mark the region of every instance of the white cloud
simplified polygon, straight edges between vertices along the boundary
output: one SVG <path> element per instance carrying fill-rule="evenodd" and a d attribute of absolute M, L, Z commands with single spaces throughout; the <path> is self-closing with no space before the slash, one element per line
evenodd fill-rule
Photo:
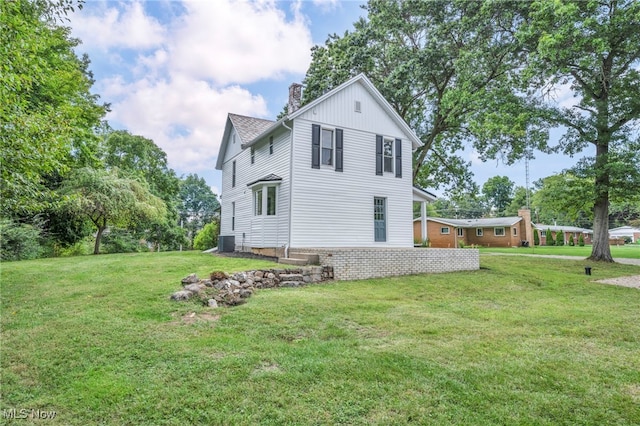
<path fill-rule="evenodd" d="M 205 82 L 191 79 L 181 75 L 175 75 L 167 80 L 152 80 L 142 79 L 134 83 L 123 86 L 120 92 L 126 94 L 120 100 L 112 105 L 112 111 L 107 118 L 122 125 L 133 133 L 143 135 L 151 139 L 166 152 L 172 167 L 191 172 L 213 168 L 213 159 L 217 154 L 228 111 L 232 111 L 241 114 L 265 116 L 267 112 L 266 102 L 261 96 L 257 96 L 238 86 L 233 86 L 217 89 Z"/>
<path fill-rule="evenodd" d="M 102 6 L 100 15 L 91 15 L 80 12 L 72 16 L 72 23 L 74 34 L 82 40 L 84 48 L 95 48 L 106 50 L 113 48 L 144 49 L 152 48 L 161 44 L 165 37 L 165 30 L 156 19 L 145 14 L 144 7 L 138 0 L 132 3 L 123 3 L 123 8 L 112 7 L 106 8 Z"/>
<path fill-rule="evenodd" d="M 273 78 L 287 72 L 305 73 L 310 61 L 310 49 L 313 44 L 309 29 L 303 17 L 296 13 L 294 20 L 288 21 L 284 12 L 280 10 L 271 2 L 257 2 L 225 0 L 212 2 L 185 2 L 186 13 L 174 24 L 172 39 L 169 45 L 173 68 L 198 78 L 211 79 L 221 85 L 232 83 L 248 83 L 267 78 Z"/>
<path fill-rule="evenodd" d="M 95 88 L 104 101 L 111 103 L 111 112 L 106 118 L 117 128 L 122 128 L 151 139 L 167 153 L 170 167 L 187 173 L 213 169 L 228 112 L 266 118 L 268 113 L 266 100 L 261 96 L 254 94 L 239 85 L 280 78 L 287 73 L 305 73 L 310 61 L 310 49 L 313 44 L 308 22 L 298 8 L 292 8 L 288 15 L 271 0 L 216 0 L 177 2 L 165 4 L 121 1 L 91 2 L 72 18 L 73 35 L 83 40 L 83 49 L 100 58 L 100 64 L 106 72 L 98 80 Z"/>

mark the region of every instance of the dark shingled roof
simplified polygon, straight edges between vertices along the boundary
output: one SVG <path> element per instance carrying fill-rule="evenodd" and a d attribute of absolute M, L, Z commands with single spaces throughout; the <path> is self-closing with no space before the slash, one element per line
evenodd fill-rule
<path fill-rule="evenodd" d="M 257 183 L 261 182 L 265 182 L 282 181 L 282 178 L 274 174 L 269 174 L 269 175 L 254 181 L 247 184 L 247 186 L 251 186 Z"/>
<path fill-rule="evenodd" d="M 275 121 L 256 118 L 245 116 L 229 113 L 228 115 L 241 140 L 242 145 L 249 142 L 275 123 Z"/>

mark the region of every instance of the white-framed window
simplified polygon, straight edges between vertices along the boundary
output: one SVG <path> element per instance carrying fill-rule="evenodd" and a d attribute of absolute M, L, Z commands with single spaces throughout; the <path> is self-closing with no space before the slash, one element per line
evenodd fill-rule
<path fill-rule="evenodd" d="M 236 163 L 235 159 L 232 163 L 232 187 L 235 187 L 236 185 Z"/>
<path fill-rule="evenodd" d="M 441 227 L 440 233 L 445 235 L 450 233 L 450 228 L 448 227 Z"/>
<path fill-rule="evenodd" d="M 252 146 L 250 149 L 250 156 L 251 164 L 254 164 L 255 162 L 255 147 Z"/>
<path fill-rule="evenodd" d="M 512 234 L 513 236 L 517 236 L 518 234 L 518 232 L 517 227 L 513 227 L 512 230 Z"/>
<path fill-rule="evenodd" d="M 235 202 L 233 202 L 231 203 L 232 209 L 232 213 L 231 230 L 234 231 L 235 229 L 235 219 L 236 211 Z"/>
<path fill-rule="evenodd" d="M 463 228 L 457 228 L 457 235 L 458 237 L 462 237 L 464 236 L 464 232 Z"/>
<path fill-rule="evenodd" d="M 476 228 L 476 236 L 478 237 L 482 237 L 483 235 L 483 229 L 481 228 Z"/>
<path fill-rule="evenodd" d="M 276 197 L 277 193 L 276 188 L 275 186 L 268 186 L 267 189 L 267 210 L 266 212 L 268 216 L 276 215 Z"/>
<path fill-rule="evenodd" d="M 334 133 L 333 129 L 321 128 L 321 165 L 333 166 L 334 137 Z"/>
<path fill-rule="evenodd" d="M 258 188 L 254 193 L 254 216 L 258 216 L 262 215 L 263 209 L 263 192 L 262 188 Z"/>
<path fill-rule="evenodd" d="M 388 172 L 393 173 L 393 162 L 394 164 L 393 150 L 394 140 L 385 138 L 383 142 L 383 168 L 384 172 Z"/>
<path fill-rule="evenodd" d="M 269 141 L 269 153 L 270 155 L 274 153 L 274 147 L 273 136 L 270 136 Z"/>
<path fill-rule="evenodd" d="M 253 210 L 255 216 L 261 216 L 265 214 L 268 216 L 273 216 L 277 214 L 277 187 L 273 185 L 265 185 L 254 188 L 253 197 L 253 202 L 254 206 Z"/>
<path fill-rule="evenodd" d="M 494 236 L 505 236 L 505 228 L 503 227 L 498 227 L 494 228 Z"/>

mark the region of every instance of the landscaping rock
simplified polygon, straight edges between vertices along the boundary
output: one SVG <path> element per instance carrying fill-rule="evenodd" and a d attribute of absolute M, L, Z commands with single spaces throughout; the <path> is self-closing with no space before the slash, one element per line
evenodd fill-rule
<path fill-rule="evenodd" d="M 196 274 L 194 273 L 186 277 L 181 280 L 181 282 L 183 286 L 189 284 L 197 283 L 199 280 Z"/>
<path fill-rule="evenodd" d="M 188 284 L 184 286 L 184 290 L 187 291 L 195 293 L 199 293 L 202 289 L 205 286 L 198 283 L 194 283 L 192 284 Z"/>
<path fill-rule="evenodd" d="M 188 300 L 194 295 L 191 291 L 182 290 L 176 292 L 171 295 L 171 300 L 181 301 Z"/>
<path fill-rule="evenodd" d="M 197 274 L 191 274 L 180 281 L 184 289 L 175 293 L 170 297 L 174 300 L 188 300 L 195 297 L 205 305 L 214 308 L 221 306 L 234 306 L 244 303 L 258 288 L 297 287 L 312 283 L 321 282 L 332 278 L 334 270 L 330 267 L 306 267 L 308 268 L 258 270 L 235 273 L 231 275 L 221 271 L 212 272 L 209 279 L 198 279 Z"/>

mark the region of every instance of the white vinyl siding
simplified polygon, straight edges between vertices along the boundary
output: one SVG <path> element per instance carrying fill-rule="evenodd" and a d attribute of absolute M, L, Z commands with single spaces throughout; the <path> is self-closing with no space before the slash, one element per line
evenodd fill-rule
<path fill-rule="evenodd" d="M 289 131 L 281 131 L 273 136 L 273 154 L 271 154 L 269 137 L 254 146 L 254 164 L 251 166 L 251 149 L 247 148 L 225 162 L 222 169 L 221 227 L 221 236 L 234 235 L 237 249 L 248 250 L 252 247 L 282 247 L 288 243 L 289 202 L 288 198 L 290 185 L 289 151 L 290 135 Z M 283 179 L 276 186 L 266 181 L 262 187 L 275 186 L 275 203 L 269 204 L 269 194 L 274 195 L 274 190 L 263 192 L 262 210 L 261 215 L 256 215 L 254 198 L 257 188 L 250 188 L 246 185 L 271 174 L 275 174 Z M 231 205 L 232 201 L 236 204 L 235 230 L 231 229 L 232 216 Z M 232 187 L 232 161 L 236 161 L 236 186 Z M 275 209 L 275 214 L 269 214 L 269 208 Z"/>
<path fill-rule="evenodd" d="M 291 247 L 297 248 L 312 247 L 370 247 L 374 246 L 413 247 L 412 222 L 412 185 L 410 172 L 399 178 L 391 174 L 375 178 L 375 154 L 376 132 L 343 128 L 343 152 L 344 172 L 338 174 L 331 168 L 311 169 L 311 127 L 318 122 L 296 119 L 294 123 L 293 182 L 291 236 Z M 386 242 L 376 243 L 371 218 L 373 197 L 386 197 Z M 411 152 L 410 140 L 402 133 L 394 134 L 392 128 L 379 129 L 378 133 L 389 134 L 402 139 L 405 152 Z M 402 158 L 404 170 L 411 170 L 411 155 L 406 155 Z M 341 123 L 328 123 L 329 126 L 341 127 Z M 321 115 L 319 107 L 316 115 Z"/>

